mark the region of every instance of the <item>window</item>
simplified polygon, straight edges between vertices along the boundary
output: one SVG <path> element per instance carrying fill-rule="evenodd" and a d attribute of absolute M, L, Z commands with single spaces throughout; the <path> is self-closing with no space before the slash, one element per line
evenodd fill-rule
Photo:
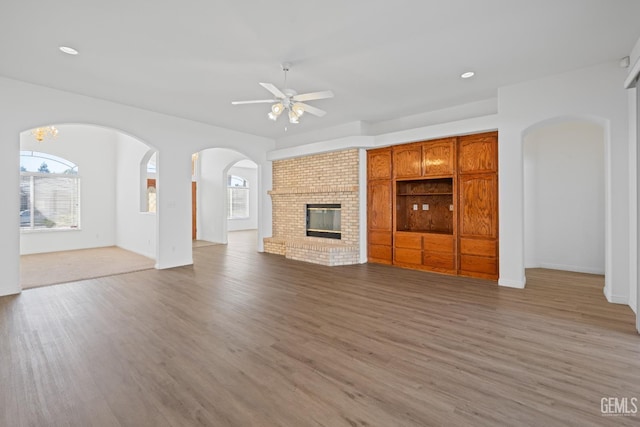
<path fill-rule="evenodd" d="M 80 208 L 79 204 L 80 190 L 80 179 L 77 175 L 78 170 L 76 165 L 64 159 L 49 154 L 29 151 L 21 151 L 20 158 L 20 230 L 49 229 L 78 229 L 80 222 Z"/>
<path fill-rule="evenodd" d="M 233 175 L 228 175 L 228 212 L 227 219 L 245 219 L 249 217 L 249 188 L 247 180 L 241 177 Z"/>
<path fill-rule="evenodd" d="M 157 163 L 157 152 L 150 150 L 142 157 L 140 164 L 140 212 L 156 213 L 157 195 L 156 183 Z"/>

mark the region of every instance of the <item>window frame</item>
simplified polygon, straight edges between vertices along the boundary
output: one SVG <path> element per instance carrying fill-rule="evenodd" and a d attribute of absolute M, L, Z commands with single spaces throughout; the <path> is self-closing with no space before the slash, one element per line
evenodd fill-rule
<path fill-rule="evenodd" d="M 227 174 L 227 220 L 246 220 L 251 217 L 250 204 L 250 190 L 249 181 L 245 178 L 239 175 Z M 246 191 L 246 216 L 234 216 L 233 203 L 233 196 L 234 192 L 231 190 L 241 190 Z M 243 184 L 242 186 L 238 185 L 231 185 L 235 178 L 241 180 Z"/>
<path fill-rule="evenodd" d="M 38 156 L 31 156 L 37 158 L 46 158 L 40 155 L 49 155 L 53 157 L 51 158 L 64 160 L 71 167 L 72 173 L 57 173 L 53 172 L 47 173 L 20 170 L 20 193 L 22 196 L 22 187 L 23 177 L 29 177 L 29 184 L 28 205 L 26 209 L 18 211 L 21 218 L 23 212 L 28 211 L 36 214 L 29 214 L 30 222 L 29 226 L 22 226 L 22 221 L 20 220 L 19 229 L 21 233 L 60 232 L 77 231 L 81 231 L 81 189 L 82 181 L 81 177 L 78 173 L 78 166 L 67 160 L 47 153 L 37 152 Z M 37 214 L 36 199 L 35 195 L 36 191 L 36 184 L 37 180 L 34 178 L 52 178 L 50 179 L 60 178 L 75 181 L 74 185 L 76 190 L 75 199 L 76 199 L 75 208 L 75 213 L 77 220 L 75 225 L 65 226 L 56 226 L 48 227 L 36 226 L 34 218 Z M 21 151 L 21 157 L 28 156 L 26 153 L 36 153 L 34 152 L 27 152 Z M 59 160 L 54 160 L 60 162 Z"/>

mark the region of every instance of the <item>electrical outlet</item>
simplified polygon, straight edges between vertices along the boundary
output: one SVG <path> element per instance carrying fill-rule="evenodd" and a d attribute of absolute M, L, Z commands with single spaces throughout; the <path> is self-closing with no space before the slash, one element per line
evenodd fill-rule
<path fill-rule="evenodd" d="M 429 204 L 422 204 L 422 210 L 424 211 L 428 211 L 429 209 Z"/>
<path fill-rule="evenodd" d="M 450 204 L 449 209 L 451 211 L 455 210 L 454 209 L 454 205 L 452 204 Z"/>
<path fill-rule="evenodd" d="M 416 211 L 418 210 L 418 206 L 417 204 L 413 204 L 413 210 Z"/>

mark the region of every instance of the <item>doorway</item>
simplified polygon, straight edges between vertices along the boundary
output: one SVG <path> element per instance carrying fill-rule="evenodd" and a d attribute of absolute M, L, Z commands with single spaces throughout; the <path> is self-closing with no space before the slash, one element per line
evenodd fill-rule
<path fill-rule="evenodd" d="M 575 119 L 546 124 L 531 131 L 524 137 L 524 182 L 525 268 L 543 268 L 601 275 L 605 275 L 605 131 L 602 125 L 588 121 Z"/>

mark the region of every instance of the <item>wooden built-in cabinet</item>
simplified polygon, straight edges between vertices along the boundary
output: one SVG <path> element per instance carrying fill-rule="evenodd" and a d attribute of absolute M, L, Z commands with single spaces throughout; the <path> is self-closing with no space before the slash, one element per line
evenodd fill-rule
<path fill-rule="evenodd" d="M 367 174 L 368 178 L 367 191 L 368 198 L 367 206 L 368 261 L 386 264 L 392 264 L 392 241 L 393 225 L 392 212 L 393 202 L 392 179 L 392 154 L 389 148 L 368 151 L 367 162 Z"/>
<path fill-rule="evenodd" d="M 497 132 L 493 132 L 401 145 L 368 151 L 368 261 L 452 274 L 493 279 L 498 278 L 497 153 Z"/>

